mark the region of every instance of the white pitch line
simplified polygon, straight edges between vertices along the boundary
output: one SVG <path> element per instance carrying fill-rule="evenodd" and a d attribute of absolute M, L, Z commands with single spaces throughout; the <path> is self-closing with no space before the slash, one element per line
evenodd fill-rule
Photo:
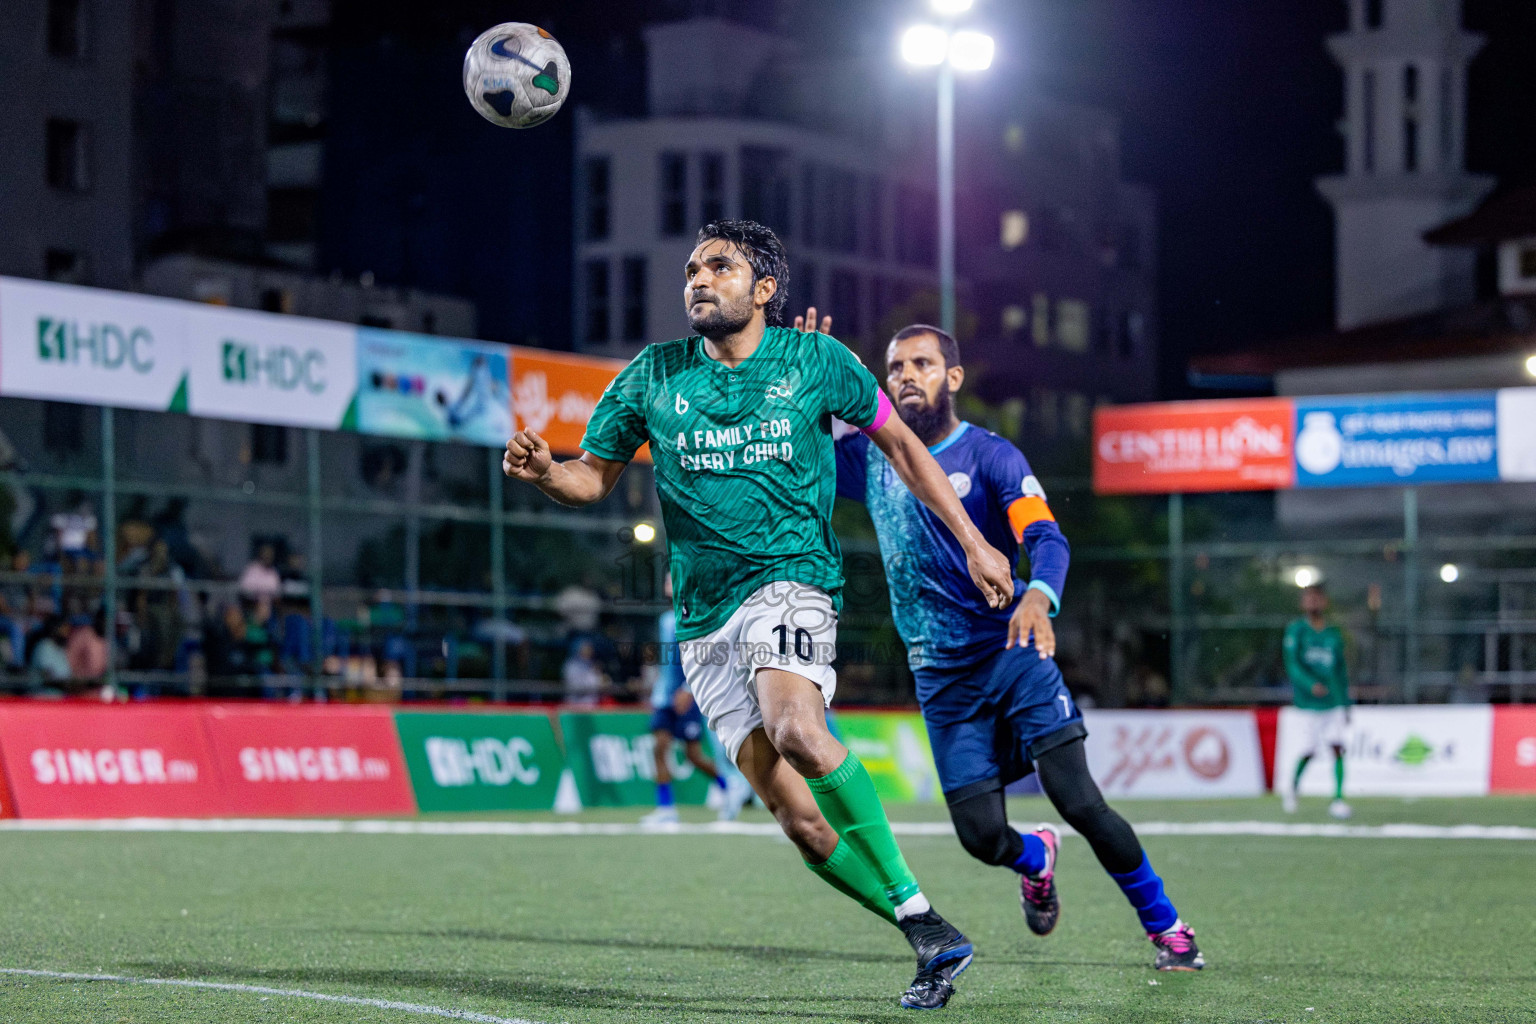
<path fill-rule="evenodd" d="M 512 1018 L 406 1002 L 232 983 L 223 983 L 184 979 L 170 979 L 100 974 L 75 973 L 21 968 L 0 968 L 0 975 L 31 977 L 62 981 L 82 981 L 172 987 L 231 992 L 344 1004 L 486 1024 L 541 1024 L 524 1018 Z"/>
<path fill-rule="evenodd" d="M 129 818 L 92 820 L 60 819 L 0 819 L 0 832 L 246 833 L 536 837 L 555 836 L 729 835 L 774 838 L 782 837 L 777 825 L 770 823 L 725 822 L 647 826 L 632 822 L 528 821 L 446 821 L 403 819 L 231 819 Z M 1246 821 L 1224 822 L 1154 822 L 1132 823 L 1141 835 L 1180 836 L 1242 836 L 1296 838 L 1536 840 L 1536 828 L 1517 826 L 1390 824 L 1377 826 Z M 948 822 L 892 822 L 893 833 L 904 837 L 952 837 L 953 829 Z M 1063 834 L 1075 834 L 1063 825 Z"/>

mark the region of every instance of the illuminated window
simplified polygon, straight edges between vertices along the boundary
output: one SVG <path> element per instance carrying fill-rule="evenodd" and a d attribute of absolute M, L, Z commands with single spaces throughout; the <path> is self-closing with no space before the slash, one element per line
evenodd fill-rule
<path fill-rule="evenodd" d="M 1086 302 L 1074 299 L 1061 299 L 1056 303 L 1055 318 L 1055 335 L 1058 346 L 1072 352 L 1086 352 L 1088 348 L 1091 324 L 1090 307 Z"/>
<path fill-rule="evenodd" d="M 1011 337 L 1019 333 L 1028 324 L 1028 314 L 1024 307 L 1019 305 L 1008 305 L 1001 312 L 1001 325 L 1005 335 Z"/>
<path fill-rule="evenodd" d="M 1008 210 L 1001 215 L 1000 234 L 1000 244 L 1005 251 L 1010 251 L 1018 248 L 1024 244 L 1028 236 L 1028 218 L 1023 210 Z"/>

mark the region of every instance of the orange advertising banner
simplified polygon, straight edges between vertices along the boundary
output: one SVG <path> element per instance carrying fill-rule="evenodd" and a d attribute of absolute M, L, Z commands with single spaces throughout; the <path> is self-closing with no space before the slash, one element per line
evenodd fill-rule
<path fill-rule="evenodd" d="M 1160 493 L 1285 489 L 1294 485 L 1293 440 L 1295 413 L 1291 400 L 1278 398 L 1142 404 L 1101 408 L 1094 413 L 1094 492 L 1102 494 Z"/>
<path fill-rule="evenodd" d="M 555 453 L 565 455 L 578 454 L 588 420 L 608 383 L 627 365 L 624 361 L 514 346 L 511 350 L 511 400 L 517 429 L 532 429 L 547 440 Z M 650 462 L 648 446 L 642 448 L 636 457 L 637 461 Z"/>

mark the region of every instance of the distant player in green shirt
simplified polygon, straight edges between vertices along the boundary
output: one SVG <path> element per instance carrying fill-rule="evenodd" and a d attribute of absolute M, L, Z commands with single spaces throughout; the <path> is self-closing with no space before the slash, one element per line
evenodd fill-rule
<path fill-rule="evenodd" d="M 781 327 L 789 277 L 785 249 L 771 230 L 747 220 L 706 224 L 685 266 L 684 299 L 693 337 L 648 346 L 609 385 L 590 419 L 579 459 L 555 463 L 547 443 L 533 431 L 520 431 L 508 442 L 503 469 L 565 505 L 586 505 L 606 497 L 637 450 L 649 442 L 668 536 L 679 652 L 689 690 L 720 740 L 810 868 L 835 888 L 900 928 L 917 954 L 919 973 L 900 1001 L 909 1008 L 943 1007 L 973 953 L 970 942 L 931 908 L 900 852 L 867 770 L 828 730 L 824 715 L 835 691 L 836 628 L 843 581 L 840 549 L 829 523 L 837 484 L 830 422 L 834 416 L 866 431 L 905 484 L 959 539 L 973 581 L 993 607 L 1005 607 L 1015 599 L 1011 566 L 978 532 L 941 467 L 898 415 L 871 373 L 835 338 Z"/>
<path fill-rule="evenodd" d="M 1304 615 L 1290 623 L 1283 638 L 1284 665 L 1294 689 L 1294 704 L 1305 723 L 1306 746 L 1295 767 L 1290 787 L 1281 794 L 1286 812 L 1297 810 L 1297 793 L 1303 773 L 1321 746 L 1331 747 L 1334 757 L 1335 794 L 1328 810 L 1333 817 L 1345 820 L 1352 813 L 1343 798 L 1345 733 L 1349 722 L 1349 696 L 1344 636 L 1337 626 L 1327 623 L 1329 600 L 1323 585 L 1315 584 L 1302 589 L 1301 605 Z"/>

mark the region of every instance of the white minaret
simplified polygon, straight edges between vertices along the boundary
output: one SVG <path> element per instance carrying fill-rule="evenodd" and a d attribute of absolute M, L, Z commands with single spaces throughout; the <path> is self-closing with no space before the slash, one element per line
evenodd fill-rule
<path fill-rule="evenodd" d="M 1320 178 L 1317 187 L 1334 208 L 1336 233 L 1336 322 L 1340 330 L 1470 302 L 1474 293 L 1474 255 L 1468 250 L 1430 247 L 1421 237 L 1425 231 L 1469 212 L 1493 187 L 1493 179 L 1466 173 L 1464 165 L 1467 66 L 1484 44 L 1484 38 L 1461 28 L 1461 0 L 1349 0 L 1350 30 L 1328 38 L 1329 51 L 1344 70 L 1346 101 L 1341 130 L 1347 140 L 1345 173 Z"/>

